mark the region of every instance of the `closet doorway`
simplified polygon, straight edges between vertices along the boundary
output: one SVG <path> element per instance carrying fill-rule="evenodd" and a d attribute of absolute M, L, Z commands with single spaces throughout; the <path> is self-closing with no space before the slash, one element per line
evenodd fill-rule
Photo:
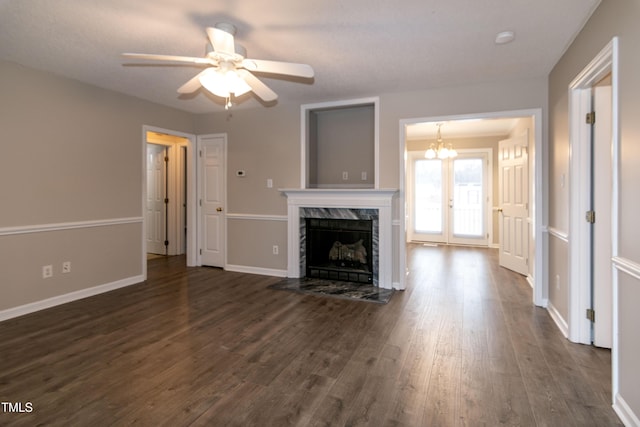
<path fill-rule="evenodd" d="M 154 131 L 146 131 L 146 184 L 145 217 L 146 253 L 160 255 L 181 255 L 186 253 L 187 193 L 186 165 L 188 138 Z"/>

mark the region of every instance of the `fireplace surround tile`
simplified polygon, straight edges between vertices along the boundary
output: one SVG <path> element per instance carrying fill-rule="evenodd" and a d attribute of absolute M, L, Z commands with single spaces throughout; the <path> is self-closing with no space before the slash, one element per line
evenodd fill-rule
<path fill-rule="evenodd" d="M 392 280 L 393 258 L 392 245 L 392 201 L 398 189 L 279 189 L 287 196 L 288 214 L 288 262 L 287 277 L 292 278 L 304 277 L 305 271 L 300 269 L 304 266 L 305 253 L 302 249 L 306 243 L 306 231 L 302 230 L 307 215 L 322 215 L 337 216 L 341 219 L 348 219 L 360 216 L 367 217 L 375 217 L 375 237 L 373 241 L 375 245 L 377 286 L 387 289 L 392 289 L 393 285 Z"/>
<path fill-rule="evenodd" d="M 379 209 L 338 208 L 302 207 L 299 209 L 300 215 L 300 231 L 299 229 L 300 241 L 299 247 L 300 255 L 300 276 L 303 277 L 306 273 L 306 223 L 305 219 L 309 218 L 322 219 L 339 219 L 362 220 L 372 220 L 372 256 L 373 278 L 373 284 L 378 287 L 379 239 Z"/>

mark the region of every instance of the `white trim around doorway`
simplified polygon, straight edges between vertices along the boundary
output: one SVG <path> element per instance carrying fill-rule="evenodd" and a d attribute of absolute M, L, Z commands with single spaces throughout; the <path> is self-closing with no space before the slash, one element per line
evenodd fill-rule
<path fill-rule="evenodd" d="M 545 278 L 548 270 L 548 264 L 546 246 L 546 203 L 548 192 L 548 180 L 544 172 L 544 167 L 547 163 L 547 150 L 543 147 L 542 138 L 542 108 L 531 109 L 445 116 L 401 119 L 399 123 L 399 188 L 398 205 L 400 222 L 397 235 L 397 244 L 399 255 L 399 278 L 398 289 L 405 289 L 407 265 L 406 260 L 406 187 L 405 183 L 406 165 L 406 129 L 408 125 L 424 122 L 440 122 L 454 120 L 487 119 L 529 117 L 533 118 L 535 148 L 534 169 L 534 175 L 530 185 L 535 189 L 534 196 L 534 211 L 532 221 L 535 243 L 535 257 L 533 287 L 533 303 L 538 306 L 546 307 L 548 302 L 547 282 Z"/>
<path fill-rule="evenodd" d="M 182 137 L 187 139 L 187 162 L 186 169 L 187 182 L 192 184 L 187 186 L 187 192 L 186 196 L 187 204 L 187 224 L 196 224 L 196 189 L 194 184 L 196 181 L 195 158 L 196 152 L 195 147 L 196 137 L 195 135 L 162 128 L 146 125 L 142 125 L 141 147 L 142 151 L 142 165 L 141 173 L 142 195 L 141 205 L 142 227 L 141 237 L 142 243 L 141 259 L 142 273 L 143 280 L 146 280 L 147 276 L 146 220 L 145 215 L 145 208 L 147 192 L 147 132 L 155 132 Z M 196 227 L 187 227 L 186 261 L 188 266 L 195 266 L 197 261 L 196 257 L 197 249 L 197 231 Z"/>
<path fill-rule="evenodd" d="M 610 73 L 612 90 L 611 97 L 612 128 L 611 143 L 612 166 L 611 219 L 611 242 L 613 273 L 612 282 L 613 295 L 612 320 L 612 385 L 613 407 L 620 414 L 624 409 L 617 400 L 619 391 L 618 308 L 618 278 L 621 271 L 620 266 L 618 235 L 619 227 L 620 143 L 618 98 L 619 86 L 618 61 L 618 38 L 614 37 L 578 75 L 570 84 L 568 89 L 569 103 L 570 161 L 569 240 L 569 309 L 568 320 L 570 341 L 591 344 L 591 323 L 584 315 L 585 309 L 591 306 L 591 292 L 590 273 L 582 266 L 591 264 L 590 249 L 590 232 L 587 222 L 582 219 L 588 202 L 586 195 L 590 194 L 590 153 L 585 147 L 590 146 L 591 130 L 584 123 L 584 114 L 591 111 L 591 89 L 603 77 Z"/>

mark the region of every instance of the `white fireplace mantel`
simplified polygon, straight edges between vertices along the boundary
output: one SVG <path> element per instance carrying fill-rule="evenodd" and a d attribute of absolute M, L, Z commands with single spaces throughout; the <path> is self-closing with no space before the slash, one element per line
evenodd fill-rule
<path fill-rule="evenodd" d="M 288 202 L 288 277 L 295 278 L 300 278 L 300 208 L 336 208 L 359 209 L 377 209 L 379 225 L 379 244 L 378 287 L 392 289 L 392 200 L 398 189 L 327 189 L 315 188 L 313 189 L 279 189 L 287 196 Z"/>

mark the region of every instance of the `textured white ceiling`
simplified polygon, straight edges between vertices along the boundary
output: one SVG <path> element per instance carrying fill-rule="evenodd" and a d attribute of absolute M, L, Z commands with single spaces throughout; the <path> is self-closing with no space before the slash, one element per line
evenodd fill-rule
<path fill-rule="evenodd" d="M 222 111 L 222 101 L 201 91 L 189 96 L 179 95 L 176 89 L 200 70 L 192 66 L 159 65 L 127 66 L 119 54 L 126 52 L 154 53 L 193 56 L 204 56 L 206 40 L 205 28 L 219 22 L 229 22 L 237 27 L 236 41 L 247 48 L 248 57 L 306 63 L 316 70 L 312 83 L 262 76 L 262 80 L 278 93 L 280 103 L 309 103 L 431 88 L 546 76 L 601 0 L 414 0 L 394 1 L 372 0 L 139 0 L 0 0 L 0 58 L 65 76 L 102 87 L 195 113 Z M 506 30 L 515 31 L 517 40 L 507 45 L 495 45 L 494 40 L 497 33 Z M 242 97 L 236 108 L 263 107 L 253 94 Z"/>
<path fill-rule="evenodd" d="M 437 136 L 438 123 L 441 125 L 441 135 L 442 139 L 455 138 L 480 137 L 491 136 L 506 136 L 513 130 L 517 123 L 518 118 L 494 118 L 490 119 L 472 119 L 446 120 L 435 122 L 425 122 L 408 125 L 406 129 L 406 136 L 408 140 L 435 139 Z"/>

